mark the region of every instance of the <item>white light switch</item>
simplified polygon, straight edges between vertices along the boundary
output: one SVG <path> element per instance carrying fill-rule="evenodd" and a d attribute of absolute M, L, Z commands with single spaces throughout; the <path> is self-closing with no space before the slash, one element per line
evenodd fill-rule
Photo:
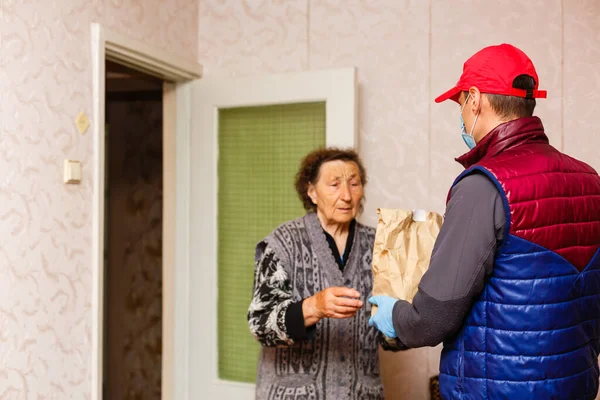
<path fill-rule="evenodd" d="M 81 166 L 79 161 L 69 160 L 64 160 L 64 183 L 71 184 L 76 184 L 80 183 L 81 179 Z"/>

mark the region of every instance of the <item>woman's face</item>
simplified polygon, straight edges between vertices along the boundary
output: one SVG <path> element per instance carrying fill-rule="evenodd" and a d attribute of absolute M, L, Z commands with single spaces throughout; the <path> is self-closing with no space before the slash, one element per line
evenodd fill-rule
<path fill-rule="evenodd" d="M 363 187 L 359 169 L 355 162 L 347 161 L 337 160 L 323 163 L 320 168 L 316 183 L 309 185 L 308 195 L 317 207 L 317 211 L 328 224 L 342 224 L 347 223 L 354 219 L 359 211 L 363 194 Z"/>

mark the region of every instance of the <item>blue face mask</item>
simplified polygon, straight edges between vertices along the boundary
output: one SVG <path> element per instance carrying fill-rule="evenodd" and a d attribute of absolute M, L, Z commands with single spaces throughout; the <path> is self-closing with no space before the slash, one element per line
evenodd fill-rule
<path fill-rule="evenodd" d="M 473 149 L 476 145 L 476 143 L 472 135 L 467 134 L 466 129 L 463 118 L 461 113 L 460 119 L 461 121 L 461 134 L 463 139 L 465 143 L 468 147 L 469 149 Z"/>
<path fill-rule="evenodd" d="M 467 103 L 468 97 L 469 99 L 470 93 L 465 100 L 461 109 L 460 119 L 461 123 L 461 135 L 465 143 L 468 147 L 469 149 L 473 149 L 476 145 L 475 139 L 472 135 L 473 130 L 478 117 L 479 113 L 476 115 L 470 134 L 466 132 L 466 128 L 464 122 L 462 114 L 464 107 Z"/>

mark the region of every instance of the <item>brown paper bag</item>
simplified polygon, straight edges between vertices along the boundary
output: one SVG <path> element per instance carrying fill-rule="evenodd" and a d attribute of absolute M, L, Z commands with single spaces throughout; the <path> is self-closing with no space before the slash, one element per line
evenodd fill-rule
<path fill-rule="evenodd" d="M 419 212 L 420 216 L 410 211 L 395 209 L 378 209 L 379 220 L 377 226 L 374 246 L 372 266 L 374 277 L 373 295 L 385 295 L 411 302 L 418 289 L 421 278 L 428 268 L 432 251 L 443 220 L 442 216 L 433 212 Z M 373 316 L 376 311 L 375 305 L 372 310 Z"/>

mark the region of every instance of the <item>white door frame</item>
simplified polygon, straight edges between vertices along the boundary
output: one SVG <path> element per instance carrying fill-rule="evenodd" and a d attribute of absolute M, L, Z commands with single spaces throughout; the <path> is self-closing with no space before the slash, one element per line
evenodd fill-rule
<path fill-rule="evenodd" d="M 191 157 L 190 167 L 193 178 L 190 182 L 191 198 L 195 205 L 190 211 L 189 220 L 192 224 L 188 227 L 193 245 L 189 249 L 189 278 L 195 285 L 188 298 L 193 307 L 188 315 L 189 333 L 195 340 L 189 342 L 189 365 L 195 376 L 189 382 L 189 393 L 193 399 L 202 398 L 254 399 L 254 384 L 238 383 L 221 380 L 218 375 L 218 361 L 217 312 L 218 308 L 217 277 L 217 221 L 218 207 L 217 203 L 218 183 L 217 169 L 218 157 L 218 117 L 220 109 L 278 104 L 286 104 L 325 101 L 326 113 L 326 145 L 338 147 L 358 147 L 357 110 L 357 87 L 356 68 L 337 69 L 243 77 L 206 77 L 192 84 L 192 103 L 194 108 L 190 141 Z"/>
<path fill-rule="evenodd" d="M 189 183 L 190 157 L 188 144 L 190 135 L 191 103 L 190 85 L 192 80 L 201 78 L 203 66 L 111 31 L 94 22 L 91 28 L 93 75 L 93 102 L 94 166 L 92 256 L 92 355 L 91 360 L 92 400 L 102 400 L 103 360 L 104 243 L 105 143 L 105 61 L 109 60 L 158 77 L 169 83 L 164 85 L 163 108 L 166 114 L 163 119 L 163 165 L 164 195 L 163 216 L 163 312 L 162 393 L 162 399 L 187 398 L 188 376 L 188 358 L 187 351 L 188 335 L 187 320 L 189 261 L 187 243 L 189 239 Z"/>

